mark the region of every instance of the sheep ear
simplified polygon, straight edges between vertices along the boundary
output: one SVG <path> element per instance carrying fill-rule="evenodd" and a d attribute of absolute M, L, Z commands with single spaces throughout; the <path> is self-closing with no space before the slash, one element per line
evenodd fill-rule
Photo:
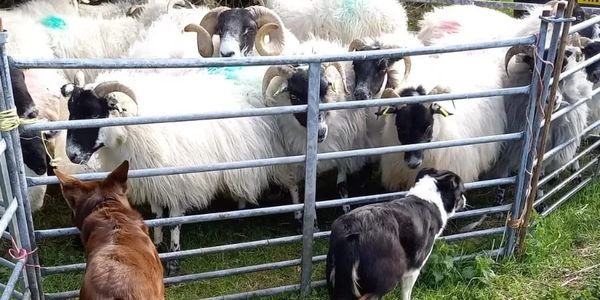
<path fill-rule="evenodd" d="M 62 93 L 63 97 L 68 98 L 71 96 L 76 86 L 72 83 L 68 83 L 68 84 L 63 85 L 60 90 L 61 90 L 61 95 Z"/>
<path fill-rule="evenodd" d="M 399 111 L 398 110 L 396 107 L 392 106 L 387 106 L 382 109 L 380 109 L 376 112 L 375 113 L 376 116 L 383 116 L 391 114 L 395 114 Z"/>
<path fill-rule="evenodd" d="M 432 103 L 432 104 L 430 107 L 432 114 L 440 114 L 444 116 L 445 117 L 447 117 L 454 114 L 449 112 L 440 105 L 437 103 Z"/>

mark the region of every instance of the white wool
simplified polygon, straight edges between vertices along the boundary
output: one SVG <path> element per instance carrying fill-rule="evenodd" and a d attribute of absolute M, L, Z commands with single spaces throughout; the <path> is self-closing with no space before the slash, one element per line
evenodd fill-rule
<path fill-rule="evenodd" d="M 415 87 L 422 84 L 427 92 L 437 85 L 449 87 L 452 93 L 462 93 L 501 88 L 502 84 L 499 77 L 499 68 L 497 63 L 477 57 L 456 55 L 449 55 L 436 58 L 424 56 L 413 57 L 413 71 L 408 81 L 403 84 L 404 87 Z M 449 101 L 438 103 L 450 111 L 455 115 L 445 117 L 438 114 L 434 115 L 433 137 L 432 141 L 442 141 L 503 134 L 506 123 L 506 116 L 502 97 L 493 97 L 486 99 L 464 99 L 454 101 L 456 107 Z M 456 173 L 466 182 L 476 181 L 483 171 L 488 170 L 496 160 L 501 150 L 500 143 L 485 143 L 487 144 L 469 145 L 455 147 L 424 150 L 424 156 L 421 168 L 427 167 L 450 170 Z M 407 188 L 413 185 L 418 170 L 410 169 L 404 161 L 404 152 L 383 155 L 381 159 L 382 183 L 386 189 L 395 191 Z M 395 146 L 400 144 L 397 133 L 394 115 L 388 115 L 386 119 L 383 135 L 383 146 Z M 458 69 L 461 75 L 455 75 Z"/>
<path fill-rule="evenodd" d="M 280 155 L 276 138 L 277 126 L 272 117 L 254 117 L 192 122 L 102 128 L 100 133 L 106 146 L 96 152 L 103 169 L 110 170 L 124 160 L 129 159 L 132 169 L 198 165 L 212 163 L 268 158 Z M 98 82 L 117 80 L 133 89 L 136 93 L 139 105 L 131 107 L 122 115 L 165 115 L 200 112 L 244 109 L 253 108 L 240 95 L 236 86 L 229 81 L 212 79 L 202 72 L 191 72 L 175 77 L 167 77 L 157 73 L 144 73 L 121 71 L 99 75 Z M 264 167 L 261 168 L 143 178 L 131 180 L 131 198 L 134 203 L 144 201 L 184 211 L 193 208 L 201 209 L 206 207 L 218 192 L 224 190 L 232 193 L 234 197 L 253 203 L 257 202 L 260 192 L 268 186 L 269 181 L 276 181 L 284 180 L 284 176 L 275 175 L 275 171 L 286 167 Z"/>
<path fill-rule="evenodd" d="M 345 44 L 349 44 L 352 40 L 359 38 L 377 36 L 383 33 L 407 32 L 407 19 L 406 12 L 402 4 L 395 0 L 356 0 L 352 1 L 342 0 L 317 1 L 313 0 L 265 0 L 266 6 L 275 11 L 295 36 L 301 41 L 309 40 L 312 35 L 323 39 L 340 40 Z"/>
<path fill-rule="evenodd" d="M 333 152 L 365 148 L 372 146 L 367 137 L 367 109 L 353 109 L 351 110 L 332 110 L 327 113 L 328 134 L 325 140 L 317 145 L 319 153 Z M 287 114 L 276 117 L 282 134 L 283 144 L 288 155 L 295 155 L 304 154 L 306 150 L 306 129 L 297 121 L 293 115 Z M 331 160 L 322 160 L 318 162 L 318 174 L 329 170 L 337 169 L 339 173 L 348 174 L 358 171 L 368 161 L 368 157 L 356 157 L 347 159 Z M 303 43 L 295 54 L 327 54 L 344 52 L 344 48 L 338 43 L 315 38 Z M 283 82 L 281 77 L 274 77 L 266 91 L 265 100 L 268 106 L 282 106 L 291 105 L 289 93 L 285 92 L 274 98 L 274 93 Z M 352 95 L 345 95 L 341 79 L 334 67 L 328 67 L 323 74 L 328 78 L 330 82 L 334 82 L 335 92 L 324 102 L 340 102 L 349 100 Z M 346 73 L 348 90 L 353 91 L 354 77 L 350 62 L 341 62 Z M 298 181 L 304 178 L 304 168 L 300 165 L 296 170 L 296 176 Z"/>

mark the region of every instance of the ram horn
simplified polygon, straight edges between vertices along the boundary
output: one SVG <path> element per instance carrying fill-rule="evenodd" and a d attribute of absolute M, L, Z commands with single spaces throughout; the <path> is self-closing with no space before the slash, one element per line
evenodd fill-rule
<path fill-rule="evenodd" d="M 358 50 L 360 50 L 366 47 L 366 43 L 361 39 L 354 39 L 349 46 L 348 51 L 351 52 Z"/>
<path fill-rule="evenodd" d="M 327 65 L 326 68 L 332 66 L 335 68 L 340 75 L 342 80 L 343 86 L 344 91 L 346 95 L 350 94 L 350 93 L 347 86 L 347 79 L 344 67 L 343 66 L 340 62 L 332 62 Z"/>
<path fill-rule="evenodd" d="M 96 96 L 100 98 L 106 97 L 109 94 L 115 92 L 120 92 L 125 94 L 133 100 L 137 105 L 137 99 L 132 89 L 121 83 L 117 81 L 109 81 L 98 84 L 93 91 Z"/>
<path fill-rule="evenodd" d="M 257 44 L 257 52 L 261 48 L 262 53 L 259 52 L 260 55 L 270 56 L 282 54 L 285 43 L 284 25 L 280 17 L 273 11 L 267 7 L 259 6 L 252 6 L 246 8 L 254 17 L 258 27 L 260 34 L 257 33 L 255 40 L 255 44 Z M 270 44 L 272 45 L 272 49 L 267 50 L 264 44 L 264 37 L 268 34 L 270 38 Z M 263 30 L 259 30 L 263 27 L 268 25 L 268 27 Z M 278 26 L 270 25 L 272 23 Z M 261 44 L 259 47 L 258 44 Z"/>
<path fill-rule="evenodd" d="M 212 35 L 208 32 L 201 26 L 197 24 L 188 24 L 184 29 L 185 32 L 195 32 L 197 35 L 197 48 L 200 56 L 205 57 L 211 57 L 214 51 L 214 47 L 212 41 Z"/>
<path fill-rule="evenodd" d="M 508 76 L 508 65 L 511 59 L 515 56 L 522 53 L 527 54 L 532 56 L 534 55 L 533 51 L 535 51 L 535 48 L 531 45 L 519 45 L 511 47 L 507 50 L 505 57 L 505 71 Z"/>
<path fill-rule="evenodd" d="M 229 7 L 221 6 L 213 9 L 208 12 L 202 19 L 200 23 L 200 27 L 201 26 L 210 34 L 208 35 L 212 37 L 215 33 L 216 32 L 218 19 L 221 13 L 230 9 Z"/>
<path fill-rule="evenodd" d="M 272 79 L 277 76 L 282 76 L 289 79 L 292 75 L 294 71 L 294 68 L 290 65 L 281 65 L 277 66 L 271 66 L 266 70 L 264 75 L 263 77 L 262 88 L 262 92 L 263 96 L 266 96 L 266 90 Z"/>
<path fill-rule="evenodd" d="M 265 6 L 266 8 L 266 5 L 264 1 L 265 0 L 255 0 L 252 2 L 256 5 L 261 6 Z"/>
<path fill-rule="evenodd" d="M 255 43 L 256 49 L 259 55 L 264 56 L 275 56 L 281 54 L 281 51 L 268 49 L 265 47 L 264 40 L 265 36 L 270 35 L 270 33 L 279 29 L 279 25 L 275 23 L 269 23 L 260 27 L 258 31 L 256 36 Z"/>

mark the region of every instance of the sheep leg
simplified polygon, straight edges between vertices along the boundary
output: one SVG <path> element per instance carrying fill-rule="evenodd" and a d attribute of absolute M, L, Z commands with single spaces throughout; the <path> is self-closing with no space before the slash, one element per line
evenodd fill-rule
<path fill-rule="evenodd" d="M 292 204 L 300 204 L 300 197 L 299 188 L 297 184 L 293 184 L 288 187 L 292 201 Z M 294 212 L 294 217 L 295 221 L 296 229 L 302 232 L 302 226 L 303 212 L 304 211 L 300 210 Z"/>
<path fill-rule="evenodd" d="M 153 241 L 155 246 L 159 252 L 165 252 L 163 248 L 166 248 L 163 242 L 163 233 L 162 226 L 158 226 L 153 228 Z M 163 218 L 164 216 L 164 211 L 163 207 L 157 204 L 151 204 L 151 211 L 155 214 L 156 218 Z"/>
<path fill-rule="evenodd" d="M 574 173 L 580 170 L 580 168 L 579 161 L 575 161 L 572 165 L 571 168 L 571 172 Z M 582 180 L 582 176 L 580 173 L 575 179 L 577 183 L 580 183 Z"/>
<path fill-rule="evenodd" d="M 496 194 L 495 199 L 496 204 L 501 205 L 503 204 L 505 200 L 505 196 L 506 188 L 505 188 L 502 186 L 497 186 Z"/>
<path fill-rule="evenodd" d="M 180 237 L 181 224 L 175 225 L 170 225 L 170 252 L 175 252 L 180 251 Z M 175 259 L 167 262 L 167 273 L 170 277 L 178 274 L 180 269 L 180 259 Z M 184 215 L 184 211 L 174 208 L 169 208 L 169 217 L 173 218 L 174 217 L 179 217 Z"/>
<path fill-rule="evenodd" d="M 337 177 L 337 189 L 339 194 L 341 198 L 348 198 L 347 176 L 345 172 L 338 170 Z M 342 208 L 344 212 L 345 213 L 349 212 L 351 209 L 350 205 L 347 204 L 342 206 Z"/>

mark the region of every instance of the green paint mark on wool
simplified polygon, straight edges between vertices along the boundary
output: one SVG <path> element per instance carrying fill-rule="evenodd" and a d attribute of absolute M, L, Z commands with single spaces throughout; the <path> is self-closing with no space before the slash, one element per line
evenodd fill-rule
<path fill-rule="evenodd" d="M 226 79 L 233 80 L 237 80 L 238 78 L 238 71 L 242 68 L 238 66 L 234 66 L 236 67 L 211 67 L 207 69 L 208 74 L 217 75 L 223 75 Z"/>
<path fill-rule="evenodd" d="M 346 21 L 350 22 L 354 20 L 359 16 L 361 9 L 363 5 L 363 0 L 342 0 L 341 7 L 337 14 L 336 15 L 337 18 L 342 21 Z"/>
<path fill-rule="evenodd" d="M 46 27 L 52 29 L 64 29 L 66 26 L 66 22 L 61 18 L 57 16 L 53 16 L 51 15 L 41 20 L 41 24 Z"/>

